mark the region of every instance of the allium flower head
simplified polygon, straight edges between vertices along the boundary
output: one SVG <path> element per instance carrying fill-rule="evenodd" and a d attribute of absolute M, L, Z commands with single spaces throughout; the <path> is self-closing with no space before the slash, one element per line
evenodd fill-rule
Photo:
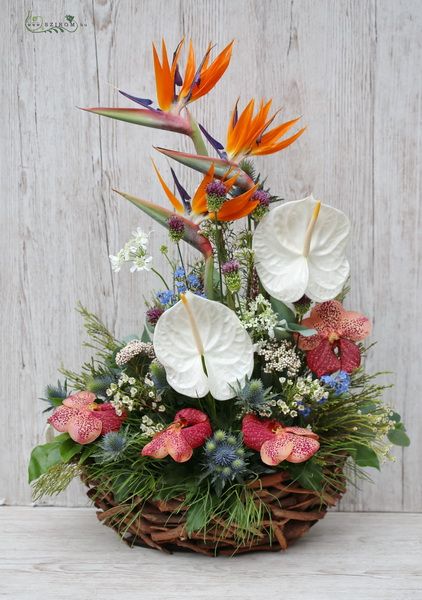
<path fill-rule="evenodd" d="M 156 306 L 149 308 L 146 312 L 146 318 L 148 323 L 152 325 L 155 325 L 158 321 L 161 316 L 164 312 L 164 310 L 160 307 Z"/>
<path fill-rule="evenodd" d="M 168 218 L 168 225 L 170 238 L 176 243 L 180 241 L 183 237 L 185 230 L 185 224 L 183 219 L 175 214 Z"/>

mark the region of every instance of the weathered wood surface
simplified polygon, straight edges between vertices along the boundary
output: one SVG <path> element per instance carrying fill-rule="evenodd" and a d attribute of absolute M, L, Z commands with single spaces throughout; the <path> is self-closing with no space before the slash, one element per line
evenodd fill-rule
<path fill-rule="evenodd" d="M 223 557 L 211 558 L 193 554 L 164 555 L 158 551 L 140 548 L 131 549 L 119 540 L 114 532 L 98 523 L 92 509 L 2 507 L 0 513 L 0 597 L 15 600 L 95 600 L 107 597 L 140 597 L 144 600 L 182 600 L 186 598 L 249 600 L 277 595 L 293 599 L 307 597 L 313 600 L 354 600 L 359 597 L 368 600 L 422 600 L 422 514 L 365 513 L 331 513 L 285 553 L 271 553 L 244 555 L 234 558 Z"/>
<path fill-rule="evenodd" d="M 413 442 L 402 461 L 402 452 L 397 450 L 397 464 L 387 465 L 374 486 L 366 484 L 350 492 L 341 505 L 344 510 L 420 511 L 422 498 L 420 412 L 418 369 L 421 323 L 419 253 L 420 230 L 422 6 L 418 0 L 288 0 L 181 0 L 103 1 L 29 2 L 3 1 L 0 28 L 2 135 L 0 170 L 2 190 L 0 243 L 2 315 L 2 422 L 4 430 L 0 438 L 0 494 L 11 504 L 30 503 L 30 491 L 26 483 L 26 462 L 31 447 L 42 439 L 43 422 L 38 399 L 46 382 L 55 381 L 57 364 L 77 368 L 83 359 L 81 322 L 73 309 L 78 300 L 101 315 L 118 336 L 140 330 L 143 314 L 143 296 L 150 294 L 157 281 L 128 273 L 112 274 L 107 255 L 118 250 L 137 224 L 153 230 L 152 250 L 155 257 L 164 238 L 161 230 L 111 192 L 111 186 L 165 203 L 149 162 L 153 143 L 186 150 L 189 144 L 177 136 L 92 116 L 77 110 L 76 106 L 128 104 L 117 95 L 110 83 L 141 96 L 155 94 L 149 46 L 164 35 L 173 47 L 184 33 L 203 48 L 212 39 L 219 47 L 234 36 L 237 41 L 233 61 L 224 79 L 208 98 L 193 105 L 197 115 L 221 139 L 234 98 L 273 97 L 287 118 L 301 113 L 309 129 L 299 142 L 280 154 L 258 161 L 274 191 L 288 199 L 298 199 L 313 190 L 318 197 L 348 212 L 354 224 L 350 252 L 353 268 L 353 288 L 349 305 L 374 319 L 374 338 L 379 342 L 369 361 L 370 369 L 395 371 L 388 379 L 396 384 L 388 398 L 405 418 Z M 23 28 L 26 14 L 29 9 L 52 20 L 71 14 L 87 26 L 72 34 L 31 34 Z M 76 506 L 87 502 L 77 484 L 53 502 Z M 186 184 L 199 180 L 195 175 L 183 173 Z"/>

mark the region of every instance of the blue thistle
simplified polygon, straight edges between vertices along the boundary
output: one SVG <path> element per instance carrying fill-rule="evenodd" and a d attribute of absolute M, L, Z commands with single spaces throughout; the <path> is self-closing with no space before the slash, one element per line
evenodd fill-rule
<path fill-rule="evenodd" d="M 164 367 L 155 359 L 150 365 L 150 371 L 151 379 L 153 382 L 156 389 L 159 393 L 163 391 L 169 387 L 167 382 L 166 373 Z"/>
<path fill-rule="evenodd" d="M 111 431 L 103 436 L 98 443 L 99 451 L 93 455 L 100 463 L 114 462 L 120 459 L 123 455 L 128 446 L 128 438 L 127 431 Z"/>
<path fill-rule="evenodd" d="M 66 379 L 63 383 L 58 379 L 57 385 L 48 385 L 45 389 L 45 397 L 41 398 L 40 399 L 46 402 L 50 405 L 44 412 L 48 412 L 54 408 L 61 405 L 63 400 L 67 398 L 71 394 L 68 390 L 67 383 Z"/>
<path fill-rule="evenodd" d="M 238 402 L 246 412 L 257 412 L 266 404 L 276 396 L 276 394 L 272 393 L 270 388 L 265 388 L 261 380 L 253 379 L 246 382 L 243 388 L 237 391 Z"/>
<path fill-rule="evenodd" d="M 243 446 L 241 434 L 237 435 L 227 432 L 218 429 L 211 438 L 206 443 L 204 448 L 205 454 L 204 466 L 206 470 L 206 474 L 211 476 L 212 481 L 215 485 L 217 492 L 220 494 L 226 483 L 233 480 L 242 481 L 242 477 L 248 472 L 247 454 Z"/>

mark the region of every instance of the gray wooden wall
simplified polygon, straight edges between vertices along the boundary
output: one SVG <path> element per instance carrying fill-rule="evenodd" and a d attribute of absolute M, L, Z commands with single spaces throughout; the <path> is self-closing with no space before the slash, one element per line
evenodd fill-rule
<path fill-rule="evenodd" d="M 374 476 L 376 485 L 365 484 L 358 490 L 351 489 L 340 507 L 345 510 L 421 511 L 422 482 L 420 462 L 422 454 L 420 381 L 421 321 L 418 250 L 420 236 L 422 11 L 421 0 L 74 0 L 58 1 L 2 0 L 0 26 L 1 96 L 1 229 L 0 244 L 2 339 L 0 346 L 1 383 L 0 494 L 11 504 L 28 504 L 31 500 L 25 472 L 31 446 L 42 441 L 44 419 L 38 399 L 46 382 L 55 382 L 58 364 L 77 368 L 83 359 L 81 322 L 74 309 L 78 300 L 99 313 L 118 336 L 137 331 L 143 319 L 143 298 L 159 283 L 151 276 L 111 273 L 108 254 L 119 249 L 134 227 L 153 228 L 152 247 L 155 257 L 165 235 L 136 209 L 111 193 L 111 186 L 166 204 L 149 162 L 152 143 L 187 150 L 189 143 L 175 135 L 99 118 L 77 110 L 75 106 L 130 105 L 113 90 L 113 84 L 138 95 L 154 95 L 150 42 L 166 37 L 172 49 L 184 34 L 203 50 L 210 39 L 220 47 L 233 37 L 237 40 L 232 63 L 224 79 L 210 95 L 193 106 L 196 115 L 221 139 L 224 135 L 229 109 L 239 94 L 243 103 L 252 96 L 273 97 L 287 119 L 300 113 L 309 128 L 299 141 L 284 152 L 258 161 L 275 192 L 287 199 L 299 199 L 313 190 L 318 197 L 350 214 L 353 224 L 349 253 L 353 267 L 352 292 L 348 305 L 372 317 L 377 346 L 371 354 L 369 369 L 395 371 L 388 379 L 396 385 L 387 398 L 404 417 L 413 440 L 410 449 L 396 451 L 397 461 Z M 27 10 L 53 21 L 70 14 L 87 26 L 74 33 L 31 34 L 24 29 Z M 53 503 L 75 506 L 87 503 L 81 486 L 75 485 Z M 195 183 L 197 176 L 183 173 L 185 183 Z"/>

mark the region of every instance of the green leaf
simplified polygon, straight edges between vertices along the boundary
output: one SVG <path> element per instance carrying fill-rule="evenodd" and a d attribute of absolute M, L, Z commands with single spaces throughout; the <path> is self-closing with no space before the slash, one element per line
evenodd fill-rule
<path fill-rule="evenodd" d="M 66 463 L 70 461 L 74 456 L 82 451 L 83 447 L 82 445 L 75 442 L 70 438 L 66 439 L 68 440 L 63 441 L 59 448 L 60 454 L 62 461 Z"/>
<path fill-rule="evenodd" d="M 187 514 L 186 527 L 188 534 L 203 529 L 206 525 L 208 521 L 209 517 L 209 511 L 205 502 L 198 501 L 190 508 Z"/>
<path fill-rule="evenodd" d="M 52 442 L 37 446 L 32 450 L 28 467 L 28 482 L 30 483 L 35 480 L 48 470 L 52 466 L 61 462 L 62 462 L 60 451 L 60 446 L 64 440 L 69 438 L 67 434 L 58 435 Z"/>
<path fill-rule="evenodd" d="M 295 322 L 295 313 L 284 303 L 270 296 L 271 305 L 275 313 L 279 316 L 280 320 L 284 320 L 288 323 Z"/>
<path fill-rule="evenodd" d="M 357 444 L 354 448 L 354 452 L 352 452 L 352 455 L 356 464 L 361 467 L 372 467 L 380 470 L 380 466 L 378 457 L 376 453 L 373 449 L 363 445 Z"/>
<path fill-rule="evenodd" d="M 300 332 L 301 335 L 306 337 L 316 335 L 317 333 L 316 329 L 309 328 L 300 324 L 296 323 L 292 323 L 290 322 L 286 324 L 286 329 L 289 331 L 296 332 Z"/>
<path fill-rule="evenodd" d="M 396 428 L 388 432 L 387 436 L 390 442 L 395 445 L 399 446 L 406 447 L 410 445 L 410 440 L 408 436 L 405 431 L 404 425 L 401 423 L 396 424 Z"/>
<path fill-rule="evenodd" d="M 394 412 L 393 413 L 389 418 L 396 423 L 400 423 L 401 419 L 400 413 Z"/>
<path fill-rule="evenodd" d="M 297 481 L 306 489 L 309 489 L 318 491 L 322 489 L 324 481 L 324 477 L 321 466 L 311 460 L 306 461 L 306 462 L 298 464 L 293 464 L 289 465 L 289 470 Z"/>
<path fill-rule="evenodd" d="M 79 459 L 79 463 L 80 465 L 84 463 L 97 449 L 97 447 L 94 443 L 89 445 L 85 446 L 81 453 L 81 455 Z"/>

